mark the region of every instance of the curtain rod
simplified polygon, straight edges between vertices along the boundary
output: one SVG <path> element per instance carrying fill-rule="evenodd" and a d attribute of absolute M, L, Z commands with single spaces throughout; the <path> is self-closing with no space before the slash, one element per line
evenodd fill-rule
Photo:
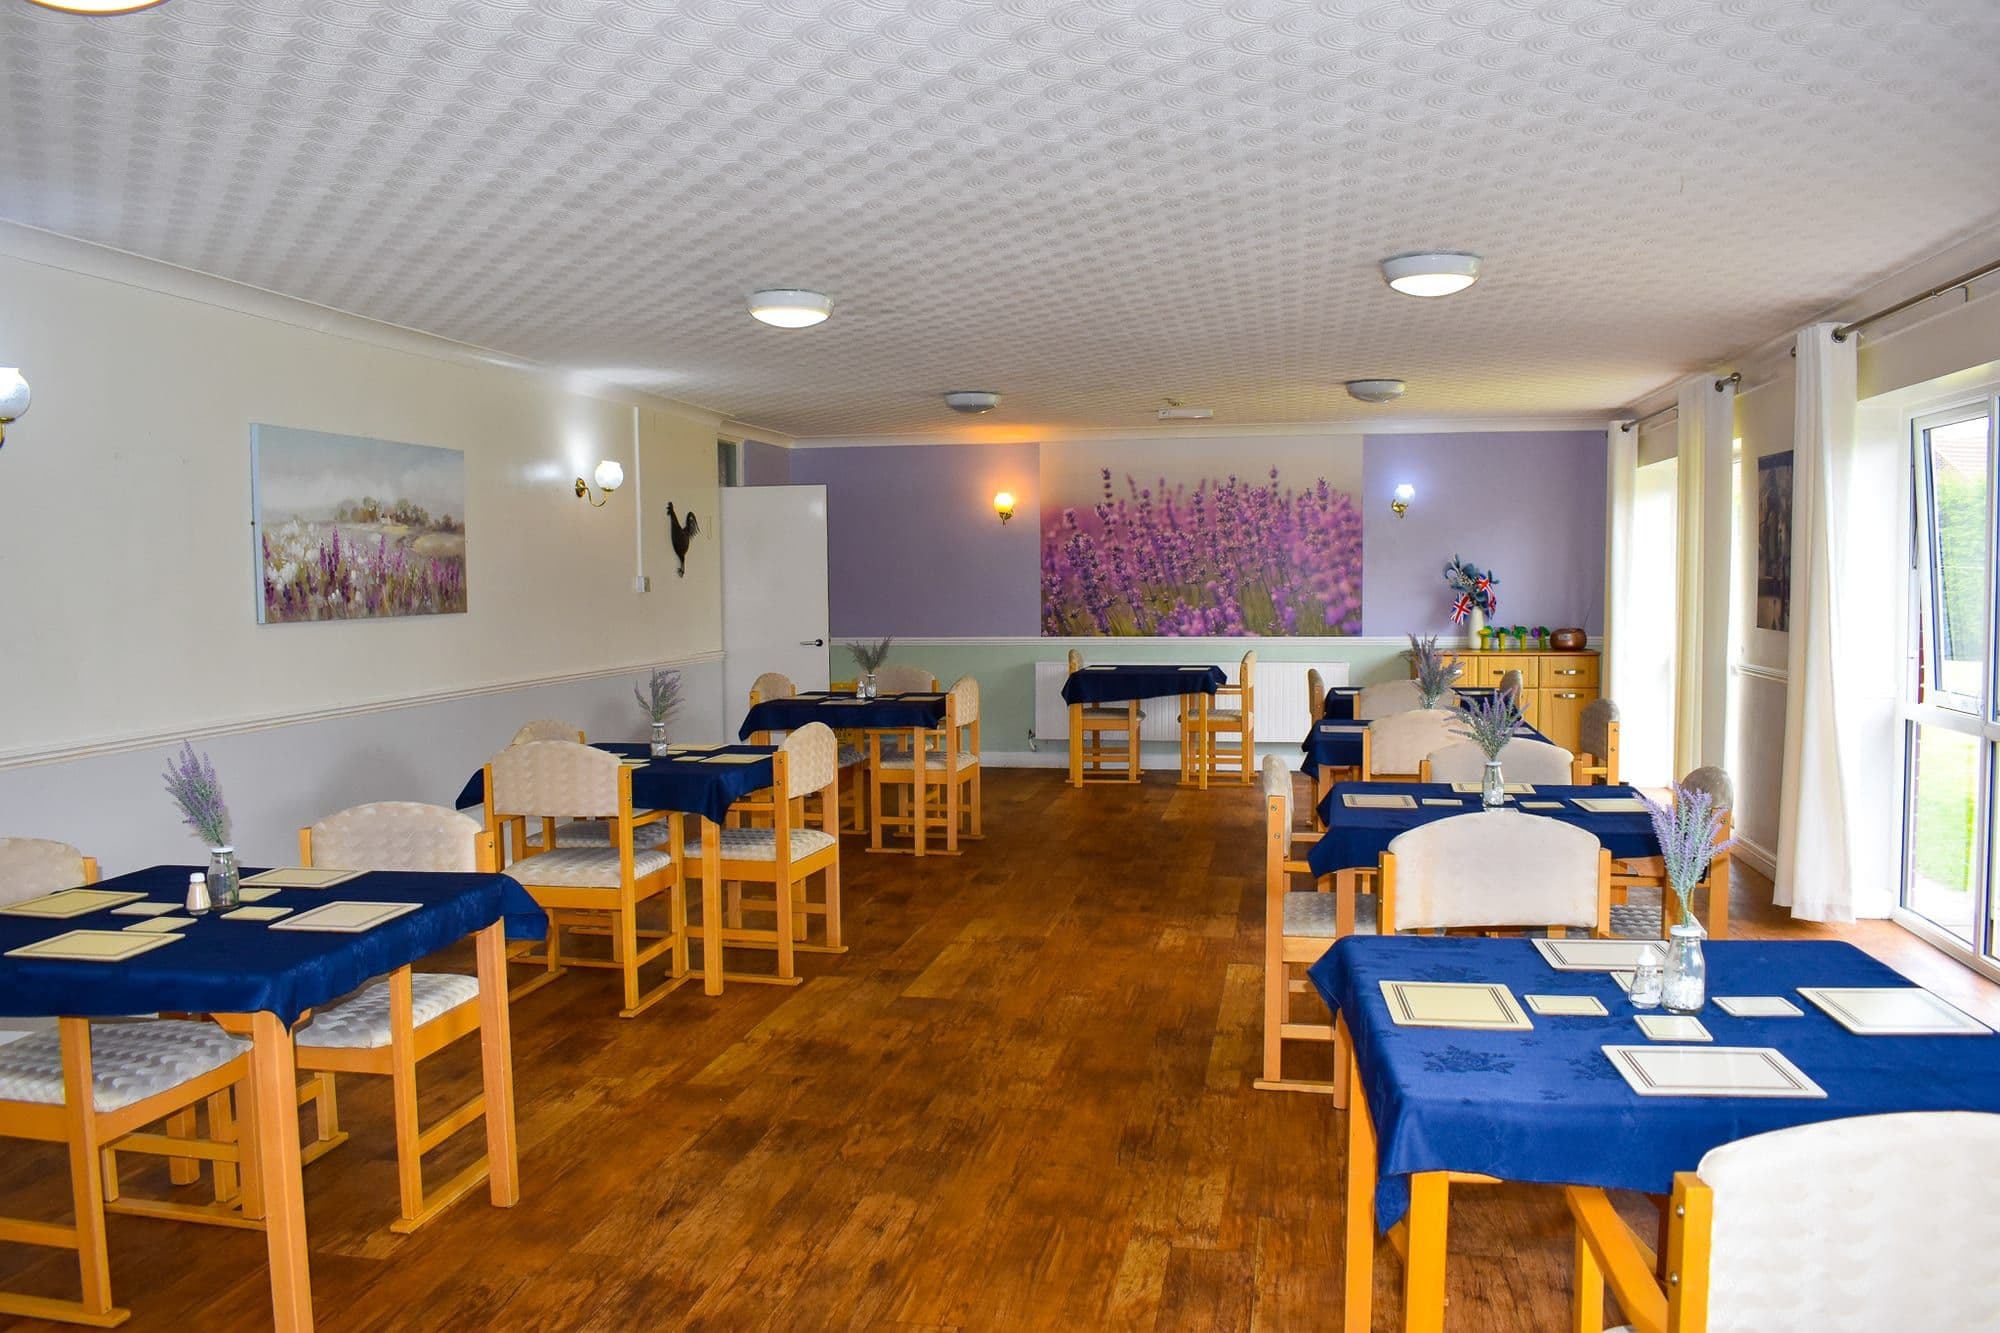
<path fill-rule="evenodd" d="M 1671 403 L 1646 415 L 1620 425 L 1621 432 L 1628 432 L 1641 428 L 1647 423 L 1678 409 L 1678 403 Z M 1735 372 L 1714 380 L 1713 389 L 1720 393 L 1725 387 L 1740 385 L 1742 378 L 1741 372 Z"/>
<path fill-rule="evenodd" d="M 2000 271 L 2000 258 L 1897 303 L 1837 327 L 1832 334 L 1835 341 L 1842 341 L 1867 326 L 1955 290 L 1969 287 L 1971 283 Z"/>

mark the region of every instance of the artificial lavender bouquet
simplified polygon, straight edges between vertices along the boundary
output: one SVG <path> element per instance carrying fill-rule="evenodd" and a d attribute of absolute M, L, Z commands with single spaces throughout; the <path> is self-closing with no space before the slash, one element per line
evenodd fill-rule
<path fill-rule="evenodd" d="M 850 642 L 847 646 L 862 673 L 872 675 L 885 663 L 894 638 L 890 636 L 876 641 L 862 641 Z"/>
<path fill-rule="evenodd" d="M 1420 638 L 1414 634 L 1409 634 L 1410 647 L 1409 654 L 1424 709 L 1434 708 L 1462 673 L 1462 667 L 1456 662 L 1446 662 L 1435 635 Z"/>
<path fill-rule="evenodd" d="M 213 765 L 207 757 L 194 751 L 190 742 L 184 742 L 181 752 L 172 758 L 164 774 L 166 789 L 178 808 L 186 825 L 211 849 L 228 847 L 230 843 L 230 818 Z"/>
<path fill-rule="evenodd" d="M 1513 737 L 1523 716 L 1513 696 L 1496 691 L 1492 695 L 1472 700 L 1464 707 L 1461 720 L 1465 726 L 1453 729 L 1455 734 L 1471 741 L 1480 748 L 1489 762 L 1497 762 L 1501 751 Z"/>
<path fill-rule="evenodd" d="M 655 669 L 644 688 L 635 687 L 635 696 L 653 723 L 664 724 L 676 714 L 682 703 L 681 680 L 678 672 L 670 669 Z"/>
<path fill-rule="evenodd" d="M 1661 850 L 1666 878 L 1679 901 L 1681 926 L 1696 926 L 1693 900 L 1694 888 L 1706 874 L 1713 859 L 1734 844 L 1734 838 L 1718 843 L 1724 815 L 1709 792 L 1700 789 L 1676 786 L 1670 803 L 1660 804 L 1640 792 L 1639 798 L 1648 809 Z"/>

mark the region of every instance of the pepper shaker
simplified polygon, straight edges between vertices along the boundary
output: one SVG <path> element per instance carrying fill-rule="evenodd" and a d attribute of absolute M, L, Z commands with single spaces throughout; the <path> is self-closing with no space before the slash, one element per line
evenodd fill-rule
<path fill-rule="evenodd" d="M 190 874 L 186 893 L 185 910 L 192 915 L 206 914 L 211 909 L 211 899 L 205 872 L 195 872 Z"/>

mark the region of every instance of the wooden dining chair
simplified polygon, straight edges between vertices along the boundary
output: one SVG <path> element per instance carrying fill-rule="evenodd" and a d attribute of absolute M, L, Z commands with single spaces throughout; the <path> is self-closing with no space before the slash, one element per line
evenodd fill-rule
<path fill-rule="evenodd" d="M 866 809 L 866 753 L 861 731 L 849 729 L 836 732 L 839 772 L 852 775 L 846 796 L 842 797 L 837 783 L 833 799 L 836 806 L 845 805 L 851 813 L 851 822 L 836 826 L 836 831 L 863 833 L 867 832 Z M 789 677 L 777 672 L 760 674 L 749 692 L 749 705 L 753 710 L 760 702 L 797 697 L 798 690 Z M 764 802 L 741 802 L 729 812 L 734 826 L 768 826 L 768 795 Z M 782 735 L 772 731 L 757 731 L 750 736 L 751 744 L 770 745 Z"/>
<path fill-rule="evenodd" d="M 1318 1007 L 1324 1018 L 1308 1022 L 1295 1015 L 1293 1007 L 1299 996 L 1310 994 L 1319 1003 L 1301 969 L 1322 957 L 1337 937 L 1337 900 L 1327 876 L 1313 879 L 1304 849 L 1318 837 L 1312 830 L 1295 828 L 1294 774 L 1276 755 L 1265 757 L 1260 772 L 1264 803 L 1265 897 L 1263 1075 L 1253 1082 L 1258 1089 L 1291 1090 L 1340 1095 L 1343 1084 L 1287 1077 L 1282 1070 L 1285 1041 L 1334 1042 L 1333 1015 Z M 1302 875 L 1313 881 L 1313 890 L 1293 889 L 1292 882 Z"/>
<path fill-rule="evenodd" d="M 1191 743 L 1198 776 L 1208 780 L 1234 774 L 1244 786 L 1252 782 L 1255 772 L 1255 685 L 1256 651 L 1247 651 L 1240 661 L 1237 682 L 1220 686 L 1205 712 L 1196 704 L 1195 711 L 1182 713 L 1183 754 L 1188 755 Z M 1235 707 L 1222 706 L 1233 700 Z M 1233 745 L 1221 743 L 1233 739 Z"/>
<path fill-rule="evenodd" d="M 515 745 L 544 740 L 573 740 L 580 744 L 585 743 L 586 739 L 584 730 L 564 721 L 553 719 L 542 719 L 529 722 L 520 728 L 508 744 Z"/>
<path fill-rule="evenodd" d="M 837 806 L 832 799 L 838 779 L 838 744 L 833 730 L 815 721 L 788 734 L 774 756 L 772 822 L 768 827 L 724 828 L 719 831 L 720 880 L 732 888 L 724 921 L 700 923 L 689 931 L 708 948 L 772 949 L 776 957 L 775 975 L 724 972 L 726 980 L 797 984 L 796 952 L 845 953 L 842 937 Z M 700 837 L 681 854 L 690 881 L 700 882 L 704 848 Z M 806 801 L 818 795 L 822 827 L 813 828 L 807 820 Z M 772 924 L 768 930 L 743 925 L 744 913 L 759 915 L 769 912 Z M 817 915 L 822 921 L 822 943 L 809 944 L 809 919 Z M 767 899 L 739 892 L 742 885 L 771 885 L 772 895 Z M 822 883 L 821 897 L 814 902 L 808 888 L 816 875 Z"/>
<path fill-rule="evenodd" d="M 1599 697 L 1590 702 L 1581 710 L 1579 728 L 1579 747 L 1571 780 L 1576 786 L 1601 782 L 1607 785 L 1619 785 L 1619 714 L 1617 706 L 1610 698 Z"/>
<path fill-rule="evenodd" d="M 1617 933 L 1630 937 L 1666 937 L 1671 924 L 1679 920 L 1679 901 L 1666 877 L 1664 861 L 1658 856 L 1620 860 L 1613 866 L 1613 918 Z M 1694 886 L 1697 903 L 1705 899 L 1709 909 L 1704 917 L 1711 938 L 1727 938 L 1731 863 L 1728 845 L 1733 835 L 1734 783 L 1725 769 L 1705 765 L 1686 774 L 1678 788 L 1706 793 L 1721 817 L 1717 837 L 1717 850 L 1704 877 Z M 1628 894 L 1634 887 L 1660 890 L 1661 910 L 1629 905 Z"/>
<path fill-rule="evenodd" d="M 44 839 L 21 837 L 0 837 L 0 907 L 65 889 L 96 883 L 99 877 L 98 862 L 68 844 Z"/>
<path fill-rule="evenodd" d="M 1353 709 L 1354 721 L 1370 721 L 1401 713 L 1423 710 L 1422 693 L 1413 680 L 1400 679 L 1362 687 L 1355 695 Z"/>
<path fill-rule="evenodd" d="M 912 693 L 933 693 L 939 690 L 939 682 L 934 674 L 926 669 L 906 664 L 887 664 L 875 672 L 878 695 Z"/>
<path fill-rule="evenodd" d="M 1323 678 L 1317 668 L 1309 668 L 1307 674 L 1309 724 L 1315 724 L 1324 719 L 1328 691 Z"/>
<path fill-rule="evenodd" d="M 73 1219 L 69 1224 L 0 1216 L 0 1240 L 71 1251 L 77 1259 L 81 1292 L 76 1300 L 0 1290 L 0 1314 L 103 1327 L 119 1325 L 132 1313 L 112 1303 L 105 1216 L 108 1212 L 261 1230 L 261 1207 L 244 1145 L 255 1137 L 240 1133 L 233 1112 L 239 1090 L 246 1110 L 250 1044 L 209 1022 L 179 1019 L 91 1020 L 61 1017 L 55 1028 L 38 1030 L 0 1046 L 0 1137 L 66 1145 Z M 117 1157 L 132 1152 L 165 1157 L 177 1168 L 176 1183 L 186 1183 L 205 1161 L 215 1176 L 214 1204 L 125 1196 Z M 207 1106 L 210 1134 L 202 1139 L 191 1132 L 196 1109 Z M 146 1130 L 161 1122 L 167 1133 Z"/>
<path fill-rule="evenodd" d="M 2000 1307 L 2000 1223 L 1988 1195 L 1967 1176 L 2000 1158 L 2000 1115 L 1947 1111 L 1884 1114 L 1822 1121 L 1744 1137 L 1707 1151 L 1694 1172 L 1676 1173 L 1665 1219 L 1665 1254 L 1633 1232 L 1602 1189 L 1567 1185 L 1564 1194 L 1575 1226 L 1573 1328 L 1579 1333 L 1602 1333 L 1607 1281 L 1628 1321 L 1619 1333 L 1879 1333 L 1883 1330 L 1967 1330 L 1994 1327 Z"/>
<path fill-rule="evenodd" d="M 1502 747 L 1499 756 L 1504 780 L 1509 783 L 1569 785 L 1574 757 L 1570 751 L 1559 746 L 1525 737 L 1515 737 Z M 1431 752 L 1422 762 L 1419 772 L 1419 782 L 1456 783 L 1483 781 L 1486 754 L 1475 742 L 1460 739 Z"/>
<path fill-rule="evenodd" d="M 632 771 L 614 754 L 569 741 L 538 741 L 510 747 L 486 765 L 485 827 L 497 837 L 503 826 L 523 827 L 528 818 L 575 816 L 607 823 L 609 846 L 530 846 L 506 871 L 548 912 L 548 936 L 541 954 L 516 954 L 510 961 L 543 964 L 547 972 L 560 974 L 566 967 L 609 968 L 623 974 L 623 1018 L 635 1017 L 688 979 L 687 924 L 682 880 L 673 850 L 680 843 L 680 812 L 634 811 L 631 795 Z M 609 959 L 563 955 L 562 932 L 573 927 L 580 935 L 609 937 Z M 665 929 L 641 927 L 639 906 L 664 895 L 668 919 Z M 669 977 L 642 994 L 640 970 L 665 956 Z M 664 846 L 642 846 L 637 831 L 663 821 L 669 828 Z"/>
<path fill-rule="evenodd" d="M 871 850 L 887 850 L 883 835 L 896 828 L 914 832 L 919 821 L 943 834 L 946 854 L 957 854 L 960 839 L 982 837 L 982 790 L 979 686 L 975 678 L 966 675 L 953 683 L 946 695 L 946 715 L 939 727 L 922 734 L 926 762 L 920 784 L 912 754 L 887 751 L 880 732 L 870 732 L 871 809 L 873 816 Z M 886 793 L 895 792 L 898 811 L 890 813 Z"/>
<path fill-rule="evenodd" d="M 1385 935 L 1404 929 L 1444 933 L 1451 930 L 1504 931 L 1546 928 L 1554 938 L 1575 927 L 1600 938 L 1610 937 L 1611 858 L 1595 836 L 1573 825 L 1512 810 L 1466 813 L 1426 823 L 1398 835 L 1381 855 L 1378 872 L 1376 926 Z"/>
<path fill-rule="evenodd" d="M 475 975 L 416 971 L 406 965 L 316 1012 L 295 1035 L 296 1068 L 314 1076 L 319 1153 L 346 1137 L 339 1127 L 335 1080 L 340 1073 L 387 1077 L 391 1080 L 400 1210 L 389 1229 L 403 1235 L 417 1230 L 488 1178 L 489 1162 L 484 1153 L 436 1191 L 425 1196 L 422 1156 L 486 1115 L 484 1095 L 473 1097 L 426 1129 L 419 1124 L 418 1063 L 479 1028 L 479 985 Z M 494 834 L 469 816 L 440 807 L 410 802 L 379 802 L 347 808 L 299 830 L 301 865 L 367 871 L 498 872 Z"/>
<path fill-rule="evenodd" d="M 1082 769 L 1086 781 L 1119 781 L 1134 783 L 1140 781 L 1141 759 L 1140 728 L 1145 716 L 1138 700 L 1114 706 L 1085 705 L 1071 715 L 1079 718 L 1083 736 Z M 1071 648 L 1068 652 L 1068 673 L 1073 675 L 1084 668 L 1081 653 Z M 1104 744 L 1108 737 L 1123 737 L 1122 745 L 1114 747 Z M 1122 775 L 1116 779 L 1096 776 L 1115 771 Z"/>
<path fill-rule="evenodd" d="M 1362 735 L 1360 781 L 1419 781 L 1423 762 L 1430 754 L 1456 741 L 1464 716 L 1457 710 L 1443 708 L 1396 713 L 1370 720 Z"/>
<path fill-rule="evenodd" d="M 1522 707 L 1525 688 L 1524 674 L 1517 668 L 1510 668 L 1502 674 L 1496 688 L 1496 694 L 1513 700 L 1517 709 Z"/>

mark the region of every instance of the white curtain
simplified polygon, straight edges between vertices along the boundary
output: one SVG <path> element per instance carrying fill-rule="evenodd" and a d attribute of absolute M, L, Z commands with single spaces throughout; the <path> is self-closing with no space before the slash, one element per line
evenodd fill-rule
<path fill-rule="evenodd" d="M 1631 422 L 1613 422 L 1607 430 L 1607 493 L 1603 656 L 1605 695 L 1615 701 L 1629 693 L 1635 674 L 1633 657 L 1634 637 L 1617 632 L 1636 623 L 1643 613 L 1634 601 L 1632 536 L 1639 433 Z"/>
<path fill-rule="evenodd" d="M 1893 440 L 1863 446 L 1856 433 L 1857 343 L 1834 341 L 1832 323 L 1803 328 L 1797 336 L 1789 678 L 1775 901 L 1800 919 L 1846 921 L 1861 915 L 1886 915 L 1895 895 L 1900 768 L 1895 705 L 1896 656 L 1902 638 L 1896 577 L 1907 565 L 1898 559 L 1903 485 Z"/>
<path fill-rule="evenodd" d="M 1675 693 L 1675 770 L 1677 777 L 1701 766 L 1726 764 L 1731 545 L 1733 532 L 1730 468 L 1734 429 L 1734 384 L 1706 373 L 1683 381 L 1677 388 L 1677 446 L 1679 528 L 1677 683 Z"/>

